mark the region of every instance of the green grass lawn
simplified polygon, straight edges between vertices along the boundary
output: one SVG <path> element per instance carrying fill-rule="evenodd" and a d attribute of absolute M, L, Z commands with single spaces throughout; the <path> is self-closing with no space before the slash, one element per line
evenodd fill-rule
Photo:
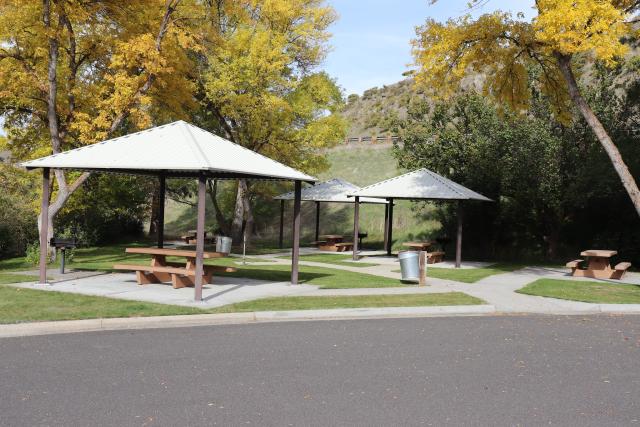
<path fill-rule="evenodd" d="M 59 292 L 19 288 L 0 285 L 0 324 L 41 321 L 123 317 L 136 317 L 187 314 L 200 314 L 206 311 L 195 308 L 123 300 L 101 297 Z"/>
<path fill-rule="evenodd" d="M 73 260 L 66 263 L 67 267 L 71 269 L 106 271 L 111 271 L 114 265 L 119 263 L 132 264 L 148 264 L 151 259 L 150 255 L 138 254 L 128 254 L 124 252 L 127 247 L 147 247 L 151 244 L 137 243 L 123 244 L 100 247 L 80 248 L 75 250 L 75 254 Z M 29 264 L 21 257 L 0 261 L 0 272 L 6 273 L 6 272 L 26 270 L 34 270 L 38 267 Z M 242 262 L 242 258 L 236 257 L 227 257 L 216 259 L 208 259 L 203 262 L 208 265 L 217 265 L 236 266 Z M 246 262 L 272 262 L 266 259 L 246 257 Z M 175 257 L 168 257 L 167 261 L 184 262 L 185 258 Z M 48 269 L 54 269 L 59 267 L 59 261 L 48 265 Z"/>
<path fill-rule="evenodd" d="M 300 283 L 317 285 L 324 289 L 355 288 L 365 288 L 398 287 L 405 286 L 399 280 L 366 274 L 348 271 L 331 269 L 332 268 L 305 266 L 301 265 L 299 276 Z M 224 276 L 239 277 L 270 281 L 280 281 L 285 282 L 291 279 L 290 266 L 286 265 L 277 265 L 255 266 L 248 265 L 246 266 L 238 266 L 238 271 L 233 273 L 220 273 Z"/>
<path fill-rule="evenodd" d="M 405 286 L 397 280 L 371 275 L 320 267 L 300 266 L 300 282 L 317 285 L 323 288 L 356 288 L 369 287 L 373 288 L 384 287 Z M 112 271 L 113 265 L 118 263 L 141 264 L 149 263 L 150 256 L 142 254 L 128 254 L 124 252 L 125 248 L 135 246 L 130 244 L 77 249 L 73 261 L 66 264 L 71 268 L 86 270 L 107 271 Z M 224 258 L 205 260 L 205 264 L 232 266 L 238 268 L 238 273 L 223 273 L 226 275 L 272 281 L 290 281 L 290 265 L 238 265 L 240 258 Z M 26 263 L 22 257 L 8 260 L 0 261 L 0 272 L 5 274 L 12 271 L 37 268 Z M 168 257 L 167 260 L 182 262 L 185 258 L 176 258 Z M 57 268 L 53 263 L 49 268 Z M 260 259 L 250 259 L 254 261 L 263 261 Z M 3 282 L 10 283 L 14 280 Z"/>
<path fill-rule="evenodd" d="M 523 294 L 594 303 L 615 304 L 640 304 L 640 286 L 636 285 L 586 281 L 549 279 L 540 279 L 516 291 Z"/>
<path fill-rule="evenodd" d="M 383 287 L 404 286 L 397 280 L 359 273 L 320 267 L 300 266 L 300 282 L 317 285 L 323 288 L 351 288 L 368 287 L 372 288 Z M 124 248 L 130 245 L 108 247 L 80 249 L 76 251 L 76 255 L 70 267 L 81 269 L 110 271 L 115 263 L 148 263 L 150 259 L 149 255 L 124 254 Z M 205 264 L 212 265 L 223 265 L 236 267 L 238 271 L 234 273 L 222 273 L 226 275 L 236 277 L 243 277 L 271 281 L 290 281 L 290 265 L 238 265 L 239 258 L 228 258 L 205 260 Z M 184 261 L 184 258 L 174 258 L 168 257 L 168 260 Z M 330 255 L 318 255 L 321 257 Z"/>
<path fill-rule="evenodd" d="M 257 311 L 271 311 L 340 308 L 377 307 L 476 305 L 484 302 L 461 292 L 431 294 L 384 295 L 364 296 L 290 297 L 271 298 L 245 302 L 208 310 L 186 307 L 124 300 L 101 297 L 51 291 L 17 288 L 0 284 L 0 324 L 7 324 L 28 322 L 70 320 L 102 318 L 184 315 Z"/>
<path fill-rule="evenodd" d="M 357 267 L 369 267 L 378 266 L 379 264 L 372 263 L 356 262 L 352 262 L 352 255 L 334 254 L 306 254 L 300 256 L 300 261 L 307 261 L 324 263 L 338 265 Z M 282 256 L 278 258 L 287 259 L 291 259 L 291 256 Z"/>
<path fill-rule="evenodd" d="M 305 310 L 314 309 L 352 308 L 373 307 L 406 307 L 429 306 L 474 305 L 484 304 L 482 300 L 460 292 L 448 292 L 446 293 L 421 294 L 387 295 L 345 296 L 310 296 L 284 297 L 268 298 L 228 305 L 212 310 L 219 313 L 263 311 Z"/>
<path fill-rule="evenodd" d="M 525 267 L 527 265 L 517 264 L 513 264 L 501 263 L 482 268 L 461 269 L 445 268 L 433 267 L 429 264 L 427 271 L 427 276 L 436 278 L 468 283 L 473 283 L 490 276 L 514 271 Z M 400 272 L 400 270 L 395 270 L 396 272 Z"/>
<path fill-rule="evenodd" d="M 0 273 L 0 285 L 15 283 L 37 281 L 40 277 L 33 275 L 28 275 L 12 273 Z"/>

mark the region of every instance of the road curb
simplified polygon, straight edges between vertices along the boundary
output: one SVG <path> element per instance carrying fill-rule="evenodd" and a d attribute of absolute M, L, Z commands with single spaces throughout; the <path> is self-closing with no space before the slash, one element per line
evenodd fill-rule
<path fill-rule="evenodd" d="M 127 330 L 217 325 L 230 324 L 240 324 L 283 321 L 334 320 L 416 317 L 467 316 L 493 314 L 497 313 L 495 307 L 491 305 L 473 305 L 467 306 L 405 307 L 364 308 L 344 309 L 275 311 L 214 314 L 119 318 L 55 321 L 40 322 L 0 325 L 0 338 L 20 337 L 42 335 L 117 330 Z"/>
<path fill-rule="evenodd" d="M 640 304 L 596 304 L 587 310 L 563 310 L 556 312 L 511 312 L 499 311 L 492 305 L 413 307 L 353 308 L 345 309 L 272 311 L 236 313 L 140 317 L 38 322 L 0 325 L 0 338 L 103 331 L 150 329 L 239 324 L 298 321 L 366 319 L 433 317 L 497 315 L 519 315 L 523 314 L 536 315 L 586 315 L 609 314 L 640 314 Z"/>
<path fill-rule="evenodd" d="M 613 313 L 628 314 L 640 314 L 640 304 L 599 304 L 600 312 L 604 313 L 608 313 L 615 314 Z"/>
<path fill-rule="evenodd" d="M 259 312 L 254 313 L 256 321 L 295 320 L 338 319 L 361 318 L 411 317 L 431 316 L 442 316 L 457 315 L 455 316 L 486 314 L 492 314 L 497 312 L 493 305 L 472 305 L 470 306 L 444 306 L 422 307 L 398 307 L 364 308 L 336 309 L 316 310 L 273 311 Z"/>

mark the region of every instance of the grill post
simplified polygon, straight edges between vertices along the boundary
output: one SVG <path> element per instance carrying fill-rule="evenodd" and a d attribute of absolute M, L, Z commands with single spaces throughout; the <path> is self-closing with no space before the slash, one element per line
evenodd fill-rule
<path fill-rule="evenodd" d="M 60 273 L 63 274 L 64 274 L 65 270 L 65 256 L 66 250 L 65 248 L 61 248 L 61 252 L 60 269 Z"/>

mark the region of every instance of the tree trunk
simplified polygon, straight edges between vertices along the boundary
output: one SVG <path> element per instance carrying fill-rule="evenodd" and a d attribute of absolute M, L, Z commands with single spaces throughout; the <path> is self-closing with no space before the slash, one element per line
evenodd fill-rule
<path fill-rule="evenodd" d="M 238 244 L 242 241 L 242 237 L 244 221 L 244 194 L 247 188 L 245 180 L 239 180 L 238 183 L 236 197 L 236 201 L 232 223 L 231 231 L 232 239 L 234 244 Z"/>
<path fill-rule="evenodd" d="M 213 205 L 217 223 L 219 228 L 223 235 L 227 236 L 231 236 L 231 228 L 228 221 L 225 217 L 218 203 L 217 196 L 217 188 L 218 183 L 217 180 L 209 180 L 207 184 L 208 184 L 208 192 Z"/>
<path fill-rule="evenodd" d="M 640 190 L 635 180 L 624 161 L 618 149 L 609 136 L 604 127 L 581 94 L 571 67 L 571 56 L 556 53 L 556 57 L 561 71 L 567 83 L 570 97 L 595 134 L 611 161 L 639 216 L 640 214 Z"/>
<path fill-rule="evenodd" d="M 545 239 L 547 246 L 546 256 L 547 260 L 552 261 L 558 259 L 558 249 L 560 241 L 560 234 L 558 228 L 551 228 L 545 237 Z"/>
<path fill-rule="evenodd" d="M 159 220 L 160 198 L 160 188 L 159 183 L 155 183 L 153 187 L 153 192 L 151 206 L 151 210 L 149 228 L 149 236 L 157 235 L 159 227 Z"/>
<path fill-rule="evenodd" d="M 51 242 L 50 241 L 54 234 L 53 230 L 54 220 L 54 216 L 49 213 L 48 218 L 47 242 Z M 48 245 L 47 250 L 49 258 L 53 263 L 56 259 L 56 254 L 55 250 Z M 42 224 L 42 216 L 43 215 L 39 214 L 37 220 L 38 232 L 41 236 Z"/>
<path fill-rule="evenodd" d="M 47 73 L 48 88 L 47 93 L 47 122 L 49 129 L 53 155 L 61 152 L 63 139 L 60 132 L 60 122 L 57 109 L 57 73 L 59 58 L 60 43 L 52 29 L 51 22 L 51 0 L 44 0 L 42 20 L 45 26 L 52 34 L 49 38 Z M 54 170 L 55 180 L 58 186 L 58 191 L 55 201 L 49 206 L 49 238 L 53 232 L 53 219 L 74 191 L 82 185 L 90 175 L 90 173 L 83 173 L 76 181 L 69 185 L 66 180 L 66 176 L 62 170 Z M 132 107 L 151 89 L 156 77 L 154 73 L 148 73 L 145 83 L 135 92 L 129 105 L 115 118 L 110 127 L 109 137 L 115 132 L 127 117 Z M 156 36 L 155 49 L 161 53 L 161 45 L 171 22 L 171 18 L 179 3 L 179 0 L 171 0 L 166 2 L 163 18 Z M 63 13 L 59 18 L 59 25 L 68 24 L 68 19 Z M 39 224 L 43 218 L 39 217 Z"/>
<path fill-rule="evenodd" d="M 243 205 L 245 216 L 245 221 L 243 233 L 246 238 L 246 242 L 248 246 L 254 231 L 254 227 L 255 223 L 252 209 L 250 199 L 250 193 L 247 186 L 246 190 L 244 191 L 243 198 Z"/>

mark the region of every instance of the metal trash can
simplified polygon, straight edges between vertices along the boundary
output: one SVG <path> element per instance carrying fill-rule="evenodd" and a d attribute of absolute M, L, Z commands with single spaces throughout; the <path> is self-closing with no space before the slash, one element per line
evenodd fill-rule
<path fill-rule="evenodd" d="M 231 237 L 221 236 L 217 236 L 216 239 L 216 252 L 224 253 L 227 254 L 231 252 L 232 243 L 232 239 Z"/>
<path fill-rule="evenodd" d="M 398 253 L 398 258 L 400 263 L 401 271 L 402 276 L 401 281 L 413 282 L 419 282 L 420 278 L 419 263 L 419 252 L 415 251 L 402 251 Z"/>

